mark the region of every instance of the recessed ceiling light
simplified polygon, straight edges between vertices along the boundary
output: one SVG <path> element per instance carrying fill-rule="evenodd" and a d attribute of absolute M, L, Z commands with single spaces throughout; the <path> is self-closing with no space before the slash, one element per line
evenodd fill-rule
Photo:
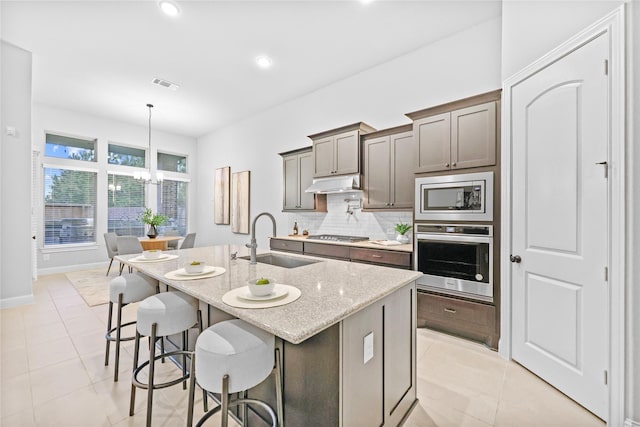
<path fill-rule="evenodd" d="M 163 12 L 167 15 L 172 16 L 176 16 L 180 13 L 180 9 L 177 4 L 172 1 L 166 0 L 162 0 L 159 2 L 159 6 Z"/>
<path fill-rule="evenodd" d="M 263 55 L 256 57 L 256 62 L 259 67 L 264 68 L 269 68 L 272 64 L 272 59 L 267 56 Z"/>

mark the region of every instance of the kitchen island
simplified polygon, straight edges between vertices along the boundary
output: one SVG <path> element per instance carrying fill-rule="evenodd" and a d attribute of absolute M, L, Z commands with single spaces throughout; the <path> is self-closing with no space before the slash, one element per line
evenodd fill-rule
<path fill-rule="evenodd" d="M 135 255 L 118 255 L 117 259 L 177 290 L 187 293 L 198 299 L 208 325 L 234 316 L 274 334 L 282 354 L 284 382 L 284 425 L 299 426 L 399 425 L 416 401 L 416 363 L 415 330 L 416 309 L 415 280 L 421 273 L 378 266 L 286 254 L 288 258 L 315 262 L 293 268 L 286 268 L 263 263 L 252 264 L 239 257 L 249 254 L 245 247 L 222 245 L 174 251 L 179 258 L 161 262 L 129 262 Z M 300 289 L 302 297 L 291 303 L 278 307 L 259 309 L 246 309 L 229 306 L 222 301 L 223 295 L 229 291 L 246 285 L 247 281 L 258 277 L 270 277 L 278 283 L 290 285 Z M 225 274 L 207 279 L 182 281 L 165 279 L 165 273 L 181 268 L 193 259 L 226 269 Z M 274 404 L 272 378 L 249 391 L 249 395 Z M 250 412 L 249 425 L 264 425 L 258 413 Z M 233 252 L 238 252 L 238 259 L 232 259 Z"/>

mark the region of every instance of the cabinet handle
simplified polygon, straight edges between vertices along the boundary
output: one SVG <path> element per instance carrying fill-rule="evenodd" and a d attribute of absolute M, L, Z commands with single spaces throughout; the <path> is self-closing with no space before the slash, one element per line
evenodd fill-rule
<path fill-rule="evenodd" d="M 445 312 L 455 314 L 457 311 L 454 309 L 448 308 L 444 308 L 444 310 Z"/>
<path fill-rule="evenodd" d="M 389 204 L 392 206 L 394 206 L 394 203 Z"/>
<path fill-rule="evenodd" d="M 449 168 L 448 167 L 450 166 L 449 163 L 445 163 L 445 167 Z"/>
<path fill-rule="evenodd" d="M 456 163 L 454 161 L 452 164 L 452 167 L 456 167 Z"/>

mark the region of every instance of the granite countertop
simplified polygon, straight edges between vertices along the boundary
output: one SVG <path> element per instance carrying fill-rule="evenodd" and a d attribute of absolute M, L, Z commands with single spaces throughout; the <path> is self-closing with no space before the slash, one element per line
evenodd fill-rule
<path fill-rule="evenodd" d="M 418 278 L 422 273 L 414 271 L 291 254 L 285 256 L 318 260 L 317 263 L 290 269 L 259 263 L 251 265 L 248 260 L 240 259 L 231 260 L 230 254 L 237 251 L 239 256 L 249 255 L 248 248 L 234 245 L 215 246 L 172 251 L 179 258 L 161 262 L 128 263 L 128 260 L 138 255 L 122 255 L 114 258 L 131 265 L 140 271 L 217 308 L 252 324 L 294 344 L 300 343 L 363 308 L 383 298 Z M 222 302 L 223 295 L 230 290 L 247 285 L 247 280 L 262 276 L 274 279 L 279 283 L 294 286 L 301 290 L 301 297 L 292 303 L 278 307 L 258 309 L 244 309 L 229 306 Z M 214 278 L 184 281 L 169 280 L 164 277 L 165 273 L 181 268 L 193 260 L 205 261 L 207 265 L 224 267 L 227 272 Z M 259 250 L 258 253 L 269 252 Z"/>
<path fill-rule="evenodd" d="M 277 236 L 274 238 L 288 240 L 299 241 L 303 240 L 315 243 L 338 245 L 376 249 L 405 252 L 413 252 L 413 243 L 396 245 L 386 245 L 382 244 L 386 240 L 372 240 L 356 242 L 345 242 L 322 240 L 308 239 L 308 236 L 301 235 L 295 236 L 289 235 L 287 236 Z"/>

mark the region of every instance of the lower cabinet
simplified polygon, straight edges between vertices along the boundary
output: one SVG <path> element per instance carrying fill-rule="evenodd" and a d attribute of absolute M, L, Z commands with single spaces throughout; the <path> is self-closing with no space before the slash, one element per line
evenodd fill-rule
<path fill-rule="evenodd" d="M 496 307 L 492 305 L 427 293 L 417 292 L 417 327 L 424 327 L 449 333 L 481 342 L 493 349 L 497 349 L 499 335 L 496 323 Z"/>
<path fill-rule="evenodd" d="M 301 253 L 307 255 L 316 256 L 349 261 L 367 263 L 397 268 L 412 269 L 412 253 L 400 251 L 372 249 L 359 247 L 331 244 L 310 242 L 308 241 L 301 242 L 284 239 L 271 238 L 269 247 L 273 250 L 287 251 Z"/>
<path fill-rule="evenodd" d="M 415 284 L 410 284 L 380 301 L 345 319 L 342 324 L 342 388 L 342 426 L 398 426 L 415 400 L 416 390 L 415 356 L 416 358 L 415 325 Z"/>

